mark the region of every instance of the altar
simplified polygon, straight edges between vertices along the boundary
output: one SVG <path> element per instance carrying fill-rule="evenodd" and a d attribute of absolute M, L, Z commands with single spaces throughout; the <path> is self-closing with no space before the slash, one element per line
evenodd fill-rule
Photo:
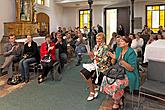
<path fill-rule="evenodd" d="M 158 40 L 156 41 L 155 41 L 152 43 L 148 45 L 147 44 L 145 50 L 144 55 L 144 59 L 143 63 L 145 63 L 149 61 L 150 60 L 156 61 L 165 62 L 165 40 Z"/>
<path fill-rule="evenodd" d="M 158 40 L 149 45 L 146 45 L 144 56 L 144 63 L 148 62 L 148 72 L 153 75 L 154 75 L 155 79 L 159 81 L 163 81 L 165 78 L 165 40 Z M 148 77 L 150 77 L 149 75 Z"/>

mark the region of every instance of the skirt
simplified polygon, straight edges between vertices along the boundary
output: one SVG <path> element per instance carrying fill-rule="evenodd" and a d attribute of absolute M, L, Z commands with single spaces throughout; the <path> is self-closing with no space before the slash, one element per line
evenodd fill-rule
<path fill-rule="evenodd" d="M 91 71 L 91 72 L 84 68 L 80 71 L 80 72 L 85 79 L 88 80 L 90 77 L 92 79 L 92 83 L 96 85 L 98 85 L 100 86 L 102 82 L 103 76 L 104 76 L 103 73 L 99 72 L 98 83 L 96 84 L 95 81 L 97 77 L 96 73 L 95 75 L 96 71 L 94 70 Z"/>

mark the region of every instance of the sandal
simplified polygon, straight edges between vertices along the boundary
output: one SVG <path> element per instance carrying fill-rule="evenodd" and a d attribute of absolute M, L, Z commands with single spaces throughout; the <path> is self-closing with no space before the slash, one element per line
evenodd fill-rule
<path fill-rule="evenodd" d="M 44 80 L 43 78 L 39 78 L 38 81 L 39 84 L 45 81 Z"/>
<path fill-rule="evenodd" d="M 99 92 L 99 87 L 97 87 L 93 90 L 95 90 L 94 98 L 97 98 L 99 93 L 98 90 Z"/>
<path fill-rule="evenodd" d="M 112 107 L 112 110 L 119 110 L 120 108 L 119 104 L 114 103 L 113 107 Z M 115 105 L 116 105 L 116 106 Z M 114 106 L 115 106 L 115 107 Z"/>
<path fill-rule="evenodd" d="M 114 103 L 112 109 L 113 110 L 119 110 L 120 108 L 120 107 L 119 103 L 115 100 L 114 99 Z"/>
<path fill-rule="evenodd" d="M 124 108 L 124 103 L 125 97 L 123 95 L 120 100 L 120 101 L 119 105 L 120 103 L 120 108 Z"/>
<path fill-rule="evenodd" d="M 38 78 L 38 80 L 42 78 L 42 75 L 39 75 Z"/>
<path fill-rule="evenodd" d="M 95 93 L 91 92 L 90 93 L 90 94 L 87 99 L 87 101 L 92 101 L 95 97 L 94 98 Z"/>

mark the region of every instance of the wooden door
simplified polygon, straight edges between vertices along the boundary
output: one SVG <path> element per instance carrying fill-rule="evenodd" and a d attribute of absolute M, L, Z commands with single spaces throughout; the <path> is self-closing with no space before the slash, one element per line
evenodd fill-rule
<path fill-rule="evenodd" d="M 121 23 L 124 27 L 125 31 L 125 33 L 129 34 L 130 32 L 130 8 L 128 7 L 120 7 L 122 8 L 117 8 L 117 26 L 118 28 Z"/>

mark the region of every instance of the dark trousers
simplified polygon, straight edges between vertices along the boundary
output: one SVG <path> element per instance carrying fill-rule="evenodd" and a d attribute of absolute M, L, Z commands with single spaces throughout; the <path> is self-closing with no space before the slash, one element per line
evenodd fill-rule
<path fill-rule="evenodd" d="M 45 64 L 41 63 L 43 67 L 43 72 L 41 73 L 42 77 L 43 78 L 47 77 L 48 73 L 52 70 L 54 62 L 55 61 L 51 61 L 50 64 Z"/>

